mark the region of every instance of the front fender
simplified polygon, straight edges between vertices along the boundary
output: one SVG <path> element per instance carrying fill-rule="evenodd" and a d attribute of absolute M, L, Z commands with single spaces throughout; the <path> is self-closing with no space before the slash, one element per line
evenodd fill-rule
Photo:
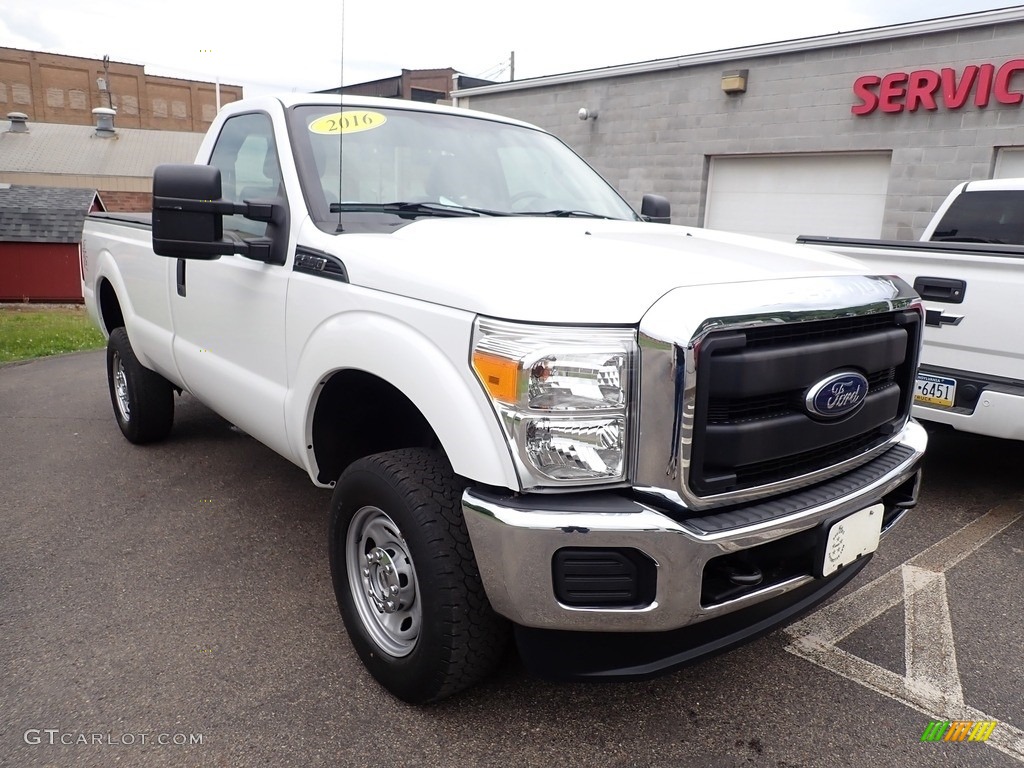
<path fill-rule="evenodd" d="M 468 360 L 472 317 L 463 313 L 454 314 L 434 313 L 422 325 L 365 310 L 355 310 L 329 318 L 314 329 L 300 353 L 285 409 L 286 425 L 292 447 L 315 483 L 319 472 L 313 452 L 312 430 L 317 397 L 330 375 L 339 370 L 355 369 L 377 376 L 398 389 L 416 406 L 435 432 L 456 473 L 480 483 L 519 490 L 519 483 L 506 442 L 492 409 L 470 368 Z M 430 336 L 419 329 L 429 324 Z"/>

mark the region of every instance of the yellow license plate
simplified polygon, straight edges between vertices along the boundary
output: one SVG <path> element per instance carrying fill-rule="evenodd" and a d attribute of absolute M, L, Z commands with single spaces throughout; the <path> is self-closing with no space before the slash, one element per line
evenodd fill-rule
<path fill-rule="evenodd" d="M 914 403 L 942 408 L 953 408 L 956 394 L 957 383 L 955 379 L 948 378 L 919 373 L 916 379 Z"/>

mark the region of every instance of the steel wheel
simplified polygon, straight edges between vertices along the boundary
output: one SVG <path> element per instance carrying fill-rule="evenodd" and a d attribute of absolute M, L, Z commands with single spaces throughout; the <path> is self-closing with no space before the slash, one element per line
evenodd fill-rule
<path fill-rule="evenodd" d="M 419 635 L 422 619 L 415 568 L 406 543 L 398 527 L 386 513 L 374 506 L 364 506 L 357 511 L 348 529 L 346 540 L 346 556 L 348 580 L 355 608 L 363 625 L 373 641 L 387 654 L 400 658 L 412 653 Z"/>
<path fill-rule="evenodd" d="M 128 391 L 127 378 L 125 373 L 124 366 L 121 356 L 115 352 L 113 358 L 114 389 L 115 393 L 115 402 L 122 419 L 126 423 L 130 421 L 131 411 Z"/>

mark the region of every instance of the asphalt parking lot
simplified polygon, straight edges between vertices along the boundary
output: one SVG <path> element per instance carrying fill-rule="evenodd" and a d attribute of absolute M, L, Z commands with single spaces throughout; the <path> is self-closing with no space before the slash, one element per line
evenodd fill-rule
<path fill-rule="evenodd" d="M 364 671 L 350 646 L 335 607 L 324 550 L 329 493 L 313 487 L 305 474 L 187 397 L 178 400 L 175 431 L 162 445 L 138 448 L 123 440 L 111 414 L 101 351 L 0 366 L 0 765 L 347 766 L 761 766 L 780 767 L 1024 766 L 1024 694 L 1021 689 L 1024 642 L 1020 594 L 1024 557 L 1024 445 L 939 431 L 932 436 L 921 505 L 884 542 L 872 562 L 835 600 L 799 623 L 730 653 L 652 682 L 602 685 L 553 684 L 527 677 L 511 655 L 494 680 L 432 708 L 412 708 L 385 694 Z M 931 719 L 998 721 L 988 742 L 921 743 L 921 735 Z"/>

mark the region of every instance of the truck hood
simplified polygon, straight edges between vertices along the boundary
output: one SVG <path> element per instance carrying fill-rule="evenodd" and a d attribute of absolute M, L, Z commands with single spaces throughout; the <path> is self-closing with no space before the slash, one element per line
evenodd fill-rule
<path fill-rule="evenodd" d="M 669 225 L 576 218 L 489 217 L 485 218 L 421 219 L 390 234 L 355 234 L 335 236 L 332 250 L 343 259 L 353 284 L 499 318 L 555 323 L 635 324 L 663 294 L 680 287 L 842 274 L 865 274 L 864 267 L 852 259 L 798 245 L 709 230 Z"/>

